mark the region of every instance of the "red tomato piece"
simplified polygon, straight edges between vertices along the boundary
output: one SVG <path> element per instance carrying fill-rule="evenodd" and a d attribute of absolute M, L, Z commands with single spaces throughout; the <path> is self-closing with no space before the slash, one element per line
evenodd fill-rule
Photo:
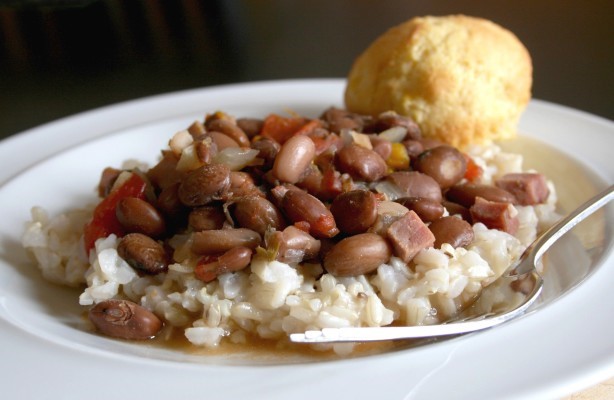
<path fill-rule="evenodd" d="M 322 127 L 322 122 L 319 120 L 315 119 L 305 123 L 297 130 L 292 134 L 295 135 L 308 135 L 312 133 L 315 129 Z"/>
<path fill-rule="evenodd" d="M 472 158 L 465 154 L 465 157 L 467 161 L 467 166 L 464 178 L 471 182 L 472 182 L 478 179 L 482 176 L 483 172 L 482 168 L 478 165 L 475 162 Z"/>
<path fill-rule="evenodd" d="M 115 209 L 119 201 L 124 198 L 133 197 L 144 199 L 145 195 L 145 190 L 147 185 L 143 178 L 134 172 L 120 187 L 108 194 L 96 207 L 93 214 L 92 220 L 85 225 L 84 230 L 84 244 L 87 254 L 93 248 L 97 239 L 109 236 L 111 234 L 115 234 L 122 237 L 125 233 L 115 214 Z"/>
<path fill-rule="evenodd" d="M 206 255 L 199 259 L 195 268 L 194 271 L 196 278 L 206 283 L 210 282 L 216 279 L 218 275 L 218 271 L 219 263 L 218 264 L 219 255 Z"/>
<path fill-rule="evenodd" d="M 322 185 L 323 190 L 333 198 L 342 193 L 343 189 L 341 181 L 339 177 L 335 174 L 335 170 L 332 168 L 328 168 L 323 172 Z"/>
<path fill-rule="evenodd" d="M 285 142 L 304 126 L 308 122 L 305 118 L 299 117 L 285 117 L 275 114 L 270 114 L 265 118 L 261 134 L 262 136 L 271 138 L 281 144 Z"/>

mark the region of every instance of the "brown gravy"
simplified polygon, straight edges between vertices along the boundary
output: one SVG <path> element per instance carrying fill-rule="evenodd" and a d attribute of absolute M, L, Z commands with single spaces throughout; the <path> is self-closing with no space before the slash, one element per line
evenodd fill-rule
<path fill-rule="evenodd" d="M 149 341 L 142 343 L 146 345 L 179 352 L 185 354 L 207 357 L 228 355 L 248 358 L 252 360 L 256 358 L 263 360 L 283 363 L 299 358 L 301 362 L 310 361 L 326 361 L 359 357 L 377 354 L 406 347 L 392 341 L 382 342 L 358 343 L 350 355 L 345 356 L 336 354 L 331 350 L 320 351 L 315 349 L 310 345 L 293 343 L 289 340 L 269 339 L 264 339 L 252 334 L 247 334 L 247 341 L 243 343 L 233 343 L 227 340 L 222 340 L 219 346 L 215 348 L 209 348 L 197 346 L 189 342 L 185 336 L 183 328 L 166 327 L 157 336 Z"/>

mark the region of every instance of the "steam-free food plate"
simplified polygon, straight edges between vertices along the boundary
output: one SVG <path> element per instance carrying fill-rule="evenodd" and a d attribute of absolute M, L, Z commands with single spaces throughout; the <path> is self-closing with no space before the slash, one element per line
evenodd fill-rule
<path fill-rule="evenodd" d="M 236 116 L 264 117 L 269 113 L 294 112 L 316 118 L 327 106 L 341 106 L 345 81 L 340 79 L 259 82 L 215 87 L 167 94 L 98 109 L 38 127 L 0 142 L 0 257 L 0 366 L 3 396 L 7 398 L 145 398 L 272 399 L 355 398 L 418 399 L 435 398 L 558 398 L 614 376 L 614 292 L 610 289 L 614 280 L 613 233 L 614 209 L 611 205 L 574 230 L 574 235 L 550 251 L 546 273 L 547 286 L 539 304 L 526 316 L 488 331 L 369 356 L 331 360 L 261 352 L 246 353 L 197 352 L 108 339 L 89 332 L 78 299 L 79 289 L 64 288 L 44 281 L 21 248 L 20 237 L 31 206 L 39 204 L 55 214 L 96 200 L 94 189 L 101 170 L 130 158 L 153 163 L 171 135 L 207 113 L 222 110 Z M 534 99 L 520 121 L 520 138 L 502 144 L 503 148 L 526 155 L 525 165 L 545 173 L 557 186 L 561 211 L 569 210 L 614 181 L 614 166 L 609 149 L 614 148 L 614 123 L 585 113 Z"/>

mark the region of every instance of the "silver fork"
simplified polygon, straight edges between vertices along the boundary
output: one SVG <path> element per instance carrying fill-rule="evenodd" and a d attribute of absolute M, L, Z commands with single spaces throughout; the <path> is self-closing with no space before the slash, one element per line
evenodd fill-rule
<path fill-rule="evenodd" d="M 556 223 L 536 239 L 524 252 L 517 263 L 511 267 L 500 277 L 482 290 L 471 306 L 464 310 L 455 319 L 436 325 L 380 327 L 357 327 L 327 328 L 291 334 L 290 341 L 301 343 L 355 342 L 421 338 L 463 334 L 493 327 L 522 315 L 539 298 L 543 285 L 543 279 L 536 270 L 536 266 L 546 251 L 562 236 L 579 223 L 605 205 L 614 198 L 614 184 L 584 203 L 567 216 Z M 480 311 L 480 300 L 488 297 L 489 293 L 508 289 L 523 295 L 520 300 L 496 310 Z"/>

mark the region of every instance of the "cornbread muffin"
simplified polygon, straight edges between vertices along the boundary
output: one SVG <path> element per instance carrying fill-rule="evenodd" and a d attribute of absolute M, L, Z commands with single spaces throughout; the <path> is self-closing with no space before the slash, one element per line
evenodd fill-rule
<path fill-rule="evenodd" d="M 390 110 L 412 117 L 420 126 L 424 136 L 438 139 L 459 147 L 474 143 L 482 144 L 515 136 L 517 123 L 531 96 L 532 66 L 528 51 L 514 34 L 488 20 L 460 15 L 415 18 L 389 30 L 377 39 L 357 59 L 351 69 L 345 94 L 346 107 L 351 111 L 374 115 Z"/>

